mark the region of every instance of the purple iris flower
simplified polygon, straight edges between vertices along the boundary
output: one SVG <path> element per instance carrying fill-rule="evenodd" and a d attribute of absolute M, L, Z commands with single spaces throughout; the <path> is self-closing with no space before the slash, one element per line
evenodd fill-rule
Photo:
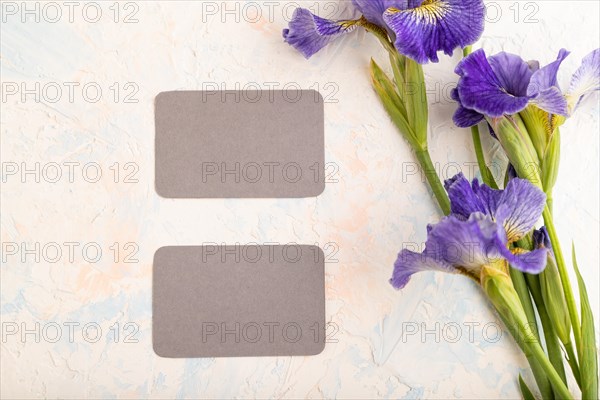
<path fill-rule="evenodd" d="M 526 62 L 517 55 L 503 52 L 487 57 L 483 49 L 474 52 L 461 61 L 454 71 L 460 76 L 457 88 L 452 91 L 452 98 L 460 104 L 453 117 L 455 124 L 460 127 L 467 127 L 475 125 L 486 117 L 495 118 L 520 112 L 531 103 L 548 113 L 563 116 L 571 115 L 583 99 L 595 91 L 600 90 L 600 49 L 595 50 L 584 58 L 581 66 L 574 74 L 567 92 L 563 93 L 558 84 L 557 75 L 561 63 L 570 54 L 567 50 L 561 49 L 556 60 L 540 69 L 538 61 Z"/>
<path fill-rule="evenodd" d="M 415 272 L 436 270 L 455 273 L 460 272 L 478 279 L 480 269 L 484 266 L 509 264 L 519 270 L 534 274 L 542 271 L 546 265 L 547 249 L 541 248 L 525 253 L 513 253 L 508 246 L 522 237 L 530 231 L 541 216 L 545 203 L 546 196 L 541 190 L 526 180 L 517 178 L 510 180 L 504 190 L 495 190 L 485 185 L 480 185 L 476 179 L 471 183 L 460 173 L 444 183 L 451 202 L 451 214 L 436 224 L 428 226 L 428 236 L 423 253 L 418 253 L 404 249 L 399 253 L 390 282 L 397 289 L 403 288 Z"/>
<path fill-rule="evenodd" d="M 387 32 L 399 52 L 421 63 L 438 62 L 438 50 L 450 55 L 455 48 L 469 45 L 478 40 L 483 32 L 485 11 L 483 0 L 353 0 L 353 4 L 363 17 L 359 19 L 334 21 L 318 17 L 306 9 L 296 8 L 288 29 L 283 30 L 283 39 L 308 58 L 343 34 L 353 31 L 358 26 L 375 26 Z"/>

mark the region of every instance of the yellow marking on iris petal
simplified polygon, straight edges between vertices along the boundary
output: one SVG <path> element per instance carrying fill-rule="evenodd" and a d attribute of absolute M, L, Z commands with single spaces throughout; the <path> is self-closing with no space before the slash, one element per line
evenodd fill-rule
<path fill-rule="evenodd" d="M 361 21 L 359 20 L 342 20 L 344 21 L 339 21 L 338 23 L 342 28 L 347 29 L 355 28 Z"/>
<path fill-rule="evenodd" d="M 348 33 L 351 32 L 359 26 L 360 26 L 362 21 L 360 19 L 358 20 L 343 20 L 334 22 L 340 27 L 340 32 L 343 31 Z"/>
<path fill-rule="evenodd" d="M 554 133 L 554 130 L 560 126 L 565 122 L 567 118 L 561 115 L 554 114 L 552 117 L 551 124 L 553 128 L 552 133 Z"/>
<path fill-rule="evenodd" d="M 513 243 L 520 239 L 523 235 L 516 229 L 518 228 L 513 226 L 509 225 L 505 226 L 506 234 L 508 243 Z"/>
<path fill-rule="evenodd" d="M 549 143 L 552 137 L 558 128 L 566 121 L 566 117 L 559 115 L 555 114 L 551 114 L 545 111 L 534 105 L 529 106 L 532 111 L 533 115 L 535 115 L 536 119 L 543 128 L 546 135 L 546 145 Z"/>
<path fill-rule="evenodd" d="M 527 253 L 528 251 L 524 249 L 517 247 L 516 247 L 511 250 L 511 252 L 515 255 L 519 255 Z"/>
<path fill-rule="evenodd" d="M 451 5 L 446 1 L 442 0 L 424 0 L 420 6 L 412 9 L 401 10 L 393 7 L 387 9 L 385 13 L 393 14 L 403 12 L 413 14 L 417 18 L 426 23 L 434 24 L 445 17 L 452 9 Z"/>
<path fill-rule="evenodd" d="M 409 10 L 419 18 L 429 24 L 433 24 L 442 19 L 451 11 L 451 7 L 446 1 L 440 0 L 425 0 L 419 7 Z"/>
<path fill-rule="evenodd" d="M 552 119 L 549 113 L 545 111 L 534 105 L 529 105 L 530 109 L 538 122 L 543 128 L 546 134 L 546 138 L 550 138 L 555 128 L 552 123 Z"/>

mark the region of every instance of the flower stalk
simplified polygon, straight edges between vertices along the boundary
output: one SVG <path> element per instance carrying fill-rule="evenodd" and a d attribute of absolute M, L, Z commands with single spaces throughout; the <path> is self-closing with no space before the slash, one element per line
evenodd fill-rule
<path fill-rule="evenodd" d="M 394 76 L 393 82 L 372 59 L 371 63 L 371 75 L 373 86 L 389 116 L 400 132 L 410 145 L 440 207 L 444 215 L 450 214 L 450 202 L 447 194 L 437 174 L 428 149 L 427 139 L 428 123 L 428 107 L 422 66 L 410 59 L 402 56 L 395 52 L 390 52 L 390 59 Z"/>
<path fill-rule="evenodd" d="M 436 172 L 430 156 L 429 152 L 426 148 L 424 151 L 417 150 L 415 154 L 418 160 L 436 199 L 444 215 L 448 215 L 450 212 L 450 202 L 445 190 Z"/>
<path fill-rule="evenodd" d="M 556 259 L 556 263 L 560 277 L 564 294 L 568 309 L 576 345 L 579 353 L 581 350 L 581 326 L 572 288 L 563 255 L 554 224 L 552 214 L 548 206 L 546 206 L 543 213 L 544 222 L 549 236 Z"/>
<path fill-rule="evenodd" d="M 535 334 L 537 339 L 539 340 L 539 332 L 534 311 L 526 281 L 525 274 L 515 268 L 510 267 L 509 270 L 511 280 L 521 303 L 527 319 L 529 329 Z M 551 398 L 553 392 L 549 381 L 545 374 L 543 369 L 537 359 L 531 354 L 525 353 L 526 357 L 531 368 L 536 382 L 543 398 Z M 518 337 L 514 337 L 515 341 L 519 339 Z M 511 335 L 514 333 L 510 329 Z M 552 364 L 556 367 L 553 361 Z"/>
<path fill-rule="evenodd" d="M 566 379 L 563 362 L 563 357 L 558 338 L 555 332 L 542 297 L 540 284 L 538 276 L 529 274 L 525 276 L 527 284 L 536 306 L 542 327 L 546 345 L 548 356 L 552 364 L 563 380 L 566 384 Z"/>
<path fill-rule="evenodd" d="M 533 357 L 544 371 L 555 392 L 560 398 L 567 399 L 573 398 L 565 383 L 544 352 L 535 334 L 531 329 L 517 293 L 514 288 L 511 279 L 507 274 L 492 267 L 485 267 L 482 279 L 482 286 L 488 297 L 498 312 L 502 315 L 506 325 L 519 346 L 523 350 L 525 354 Z"/>

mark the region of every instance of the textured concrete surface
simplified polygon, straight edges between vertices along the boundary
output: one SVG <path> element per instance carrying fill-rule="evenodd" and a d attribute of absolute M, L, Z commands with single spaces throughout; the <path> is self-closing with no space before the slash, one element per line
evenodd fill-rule
<path fill-rule="evenodd" d="M 508 336 L 498 337 L 499 322 L 473 283 L 461 277 L 438 274 L 417 275 L 405 290 L 396 293 L 387 282 L 398 249 L 425 240 L 425 225 L 439 217 L 408 150 L 377 101 L 368 81 L 368 63 L 371 56 L 384 65 L 387 58 L 375 39 L 358 31 L 308 61 L 282 42 L 281 35 L 295 3 L 171 2 L 101 3 L 101 18 L 96 22 L 95 8 L 79 3 L 70 17 L 66 6 L 59 2 L 63 17 L 55 23 L 56 12 L 47 7 L 39 22 L 21 23 L 21 2 L 4 11 L 1 29 L 1 82 L 17 84 L 3 88 L 1 132 L 3 172 L 1 299 L 2 327 L 0 393 L 3 398 L 358 398 L 519 398 L 515 377 L 528 367 Z M 267 242 L 319 244 L 331 258 L 325 268 L 329 343 L 322 354 L 312 357 L 216 359 L 163 359 L 153 354 L 151 342 L 151 264 L 154 251 L 164 245 L 200 244 L 204 242 L 227 243 Z M 285 84 L 321 90 L 326 100 L 326 160 L 330 163 L 331 179 L 321 197 L 304 199 L 220 200 L 166 200 L 158 197 L 153 188 L 153 97 L 161 91 L 204 89 L 207 84 L 228 89 Z M 599 45 L 598 2 L 588 1 L 501 2 L 491 2 L 485 36 L 477 45 L 491 52 L 506 50 L 546 63 L 554 59 L 562 46 L 572 51 L 559 76 L 564 88 L 583 56 Z M 557 225 L 566 250 L 573 239 L 598 318 L 599 198 L 598 98 L 584 106 L 563 128 L 562 164 L 554 200 Z M 471 178 L 474 159 L 469 131 L 454 127 L 450 119 L 454 107 L 448 93 L 456 78 L 452 71 L 459 54 L 424 68 L 431 88 L 430 148 L 444 178 L 455 173 L 457 165 Z M 334 1 L 304 3 L 327 18 L 343 10 Z M 39 103 L 31 93 L 21 99 L 21 83 L 33 89 L 40 82 Z M 40 178 L 21 169 L 35 169 L 39 162 Z M 63 93 L 55 103 L 57 85 Z M 56 167 L 63 171 L 56 183 Z M 103 96 L 94 101 L 99 86 Z"/>

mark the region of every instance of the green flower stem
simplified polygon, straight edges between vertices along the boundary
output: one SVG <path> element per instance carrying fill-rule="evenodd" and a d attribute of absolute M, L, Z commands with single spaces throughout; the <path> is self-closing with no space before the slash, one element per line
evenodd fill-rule
<path fill-rule="evenodd" d="M 527 327 L 527 321 L 520 319 L 518 311 L 512 312 L 511 310 L 512 315 L 508 316 L 503 316 L 502 319 L 510 332 L 527 357 L 533 357 L 544 371 L 553 388 L 557 398 L 562 399 L 573 399 L 571 393 L 550 361 L 544 352 L 538 340 L 528 340 L 529 335 Z M 496 309 L 500 312 L 503 306 L 496 305 Z"/>
<path fill-rule="evenodd" d="M 547 205 L 544 209 L 543 214 L 544 222 L 551 242 L 557 265 L 567 305 L 575 339 L 575 344 L 579 353 L 581 350 L 581 326 L 573 293 L 566 266 L 554 224 L 550 209 Z"/>
<path fill-rule="evenodd" d="M 552 364 L 563 380 L 567 384 L 565 370 L 564 372 L 563 358 L 558 337 L 553 327 L 552 322 L 548 314 L 542 295 L 539 276 L 529 274 L 525 276 L 533 298 L 536 304 L 542 327 L 544 334 L 548 356 Z"/>
<path fill-rule="evenodd" d="M 475 151 L 478 164 L 482 178 L 483 182 L 489 186 L 494 189 L 498 189 L 498 186 L 490 170 L 486 164 L 483 152 L 479 129 L 477 125 L 471 127 L 472 139 Z"/>
<path fill-rule="evenodd" d="M 560 347 L 559 341 L 555 333 L 551 322 L 544 305 L 538 308 L 538 310 L 544 333 L 548 357 L 557 372 L 565 384 L 567 383 L 566 375 L 563 363 L 563 356 Z"/>
<path fill-rule="evenodd" d="M 529 324 L 531 327 L 535 327 L 534 333 L 539 340 L 539 333 L 537 327 L 535 313 L 525 278 L 523 272 L 511 267 L 509 273 L 514 286 L 522 305 Z"/>
<path fill-rule="evenodd" d="M 548 208 L 551 215 L 553 215 L 553 194 L 551 188 L 550 190 L 546 190 L 546 204 Z"/>
<path fill-rule="evenodd" d="M 533 328 L 537 339 L 539 340 L 539 333 L 535 313 L 525 278 L 524 274 L 520 271 L 511 267 L 510 270 L 510 276 L 527 318 L 529 326 Z M 537 359 L 530 354 L 525 354 L 543 399 L 552 399 L 553 395 L 552 388 L 549 381 Z M 515 341 L 519 338 L 515 337 Z"/>
<path fill-rule="evenodd" d="M 499 313 L 500 318 L 520 348 L 527 359 L 541 395 L 543 400 L 550 400 L 554 399 L 553 389 L 541 365 L 531 352 L 525 348 L 519 343 L 520 334 L 513 329 L 511 329 L 511 323 Z"/>
<path fill-rule="evenodd" d="M 447 194 L 436 172 L 428 150 L 429 149 L 423 150 L 416 150 L 415 153 L 418 160 L 430 186 L 444 215 L 450 214 L 450 202 Z"/>
<path fill-rule="evenodd" d="M 548 378 L 552 384 L 554 390 L 558 398 L 563 399 L 572 399 L 573 397 L 565 384 L 562 380 L 560 376 L 556 371 L 547 357 L 539 343 L 540 342 L 534 342 L 532 343 L 526 343 L 525 346 L 529 347 L 534 356 L 538 361 L 546 372 Z"/>
<path fill-rule="evenodd" d="M 424 144 L 419 142 L 410 141 L 411 145 L 415 151 L 417 159 L 435 196 L 442 211 L 447 216 L 450 212 L 450 202 L 447 194 L 436 172 L 428 150 L 426 146 L 426 138 Z M 373 24 L 369 23 L 364 17 L 361 20 L 361 25 L 367 30 L 376 36 L 390 55 L 390 61 L 392 65 L 397 92 L 398 96 L 404 101 L 403 91 L 406 90 L 401 86 L 406 83 L 406 68 L 403 64 L 403 60 L 390 41 L 386 31 Z M 415 125 L 415 121 L 407 115 L 404 117 L 414 124 L 410 127 L 417 130 L 417 134 L 422 131 L 426 135 L 427 119 L 426 104 L 425 102 L 424 113 L 424 117 L 420 114 L 416 115 L 423 118 L 416 120 L 422 125 Z M 416 70 L 421 82 L 423 78 L 421 66 L 419 64 Z M 396 119 L 390 114 L 390 110 L 387 111 L 396 123 Z M 422 106 L 419 111 L 423 112 L 422 104 L 416 103 Z M 402 135 L 407 135 L 401 128 Z M 415 111 L 412 107 L 410 112 L 415 113 Z M 418 103 L 422 99 L 417 99 Z M 410 105 L 405 102 L 405 106 Z M 408 64 L 414 67 L 416 65 Z M 419 131 L 419 127 L 423 128 Z"/>

